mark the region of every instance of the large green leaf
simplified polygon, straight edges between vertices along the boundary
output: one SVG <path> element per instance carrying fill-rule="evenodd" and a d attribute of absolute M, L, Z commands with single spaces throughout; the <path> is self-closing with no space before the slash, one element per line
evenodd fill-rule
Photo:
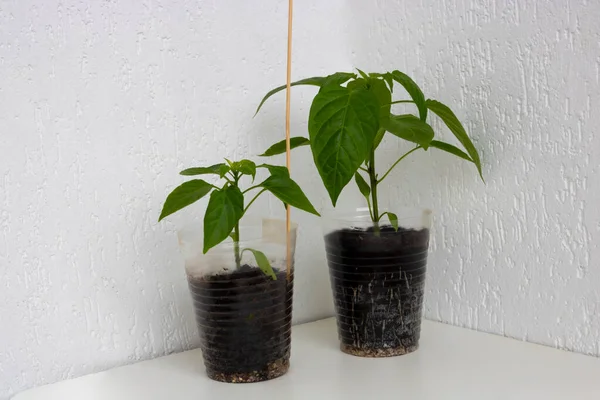
<path fill-rule="evenodd" d="M 389 118 L 391 109 L 392 100 L 390 91 L 383 80 L 382 80 L 375 77 L 366 79 L 360 78 L 348 83 L 347 88 L 354 90 L 362 88 L 367 89 L 375 95 L 379 102 L 379 119 L 380 126 Z M 380 128 L 377 133 L 374 139 L 374 143 L 373 147 L 377 149 L 383 138 L 385 133 L 385 129 Z M 372 74 L 382 78 L 382 74 Z"/>
<path fill-rule="evenodd" d="M 367 80 L 362 78 L 358 78 L 349 82 L 346 86 L 348 89 L 352 90 L 363 89 L 367 89 Z"/>
<path fill-rule="evenodd" d="M 415 103 L 419 111 L 419 114 L 421 121 L 426 121 L 427 113 L 427 108 L 424 95 L 419 87 L 409 76 L 398 70 L 395 70 L 389 73 L 394 80 L 402 85 L 411 97 Z"/>
<path fill-rule="evenodd" d="M 315 77 L 307 78 L 291 83 L 291 86 L 306 85 L 319 86 L 323 86 L 329 84 L 340 85 L 352 78 L 356 76 L 355 74 L 342 72 L 338 72 L 331 75 L 324 77 Z M 283 90 L 288 86 L 282 85 L 268 92 L 262 100 L 259 105 L 257 109 L 255 114 L 257 114 L 261 108 L 268 98 L 277 93 Z"/>
<path fill-rule="evenodd" d="M 435 100 L 428 99 L 426 103 L 427 107 L 433 112 L 440 117 L 466 150 L 472 161 L 476 166 L 482 180 L 483 178 L 480 158 L 476 149 L 466 132 L 464 128 L 456 116 L 451 109 L 442 103 Z"/>
<path fill-rule="evenodd" d="M 234 186 L 226 186 L 225 188 L 213 191 L 210 198 L 206 211 L 204 219 L 204 253 L 227 238 L 237 223 L 243 215 L 243 205 L 244 201 L 243 196 L 238 187 Z"/>
<path fill-rule="evenodd" d="M 159 218 L 159 221 L 179 210 L 195 202 L 210 192 L 214 186 L 202 180 L 198 179 L 199 180 L 192 180 L 184 183 L 176 188 L 168 195 Z"/>
<path fill-rule="evenodd" d="M 263 182 L 261 183 L 261 187 L 266 189 L 286 204 L 313 214 L 318 215 L 319 214 L 303 192 L 297 183 L 288 176 L 278 173 L 272 175 Z"/>
<path fill-rule="evenodd" d="M 313 101 L 310 111 L 308 127 L 311 147 L 315 163 L 334 206 L 342 190 L 352 178 L 358 168 L 370 153 L 379 125 L 379 103 L 376 96 L 370 91 L 360 88 L 352 90 L 339 86 L 327 86 L 322 88 Z"/>
<path fill-rule="evenodd" d="M 389 120 L 385 121 L 384 128 L 391 133 L 403 139 L 419 144 L 426 150 L 434 136 L 434 131 L 429 125 L 418 118 L 410 114 L 406 114 L 404 115 L 392 115 Z"/>
<path fill-rule="evenodd" d="M 387 119 L 390 113 L 392 99 L 391 98 L 391 93 L 386 84 L 382 79 L 374 78 L 370 78 L 358 78 L 348 83 L 347 88 L 351 90 L 363 89 L 367 89 L 373 93 L 379 101 L 380 109 L 380 121 Z"/>
<path fill-rule="evenodd" d="M 208 167 L 199 167 L 189 168 L 184 170 L 180 172 L 181 175 L 190 176 L 196 175 L 211 174 L 217 174 L 222 178 L 230 169 L 229 165 L 222 163 L 218 163 L 220 164 L 215 164 Z"/>
<path fill-rule="evenodd" d="M 459 157 L 469 161 L 472 162 L 474 161 L 465 153 L 461 150 L 454 146 L 448 143 L 433 140 L 430 144 L 430 147 L 439 149 Z"/>
<path fill-rule="evenodd" d="M 267 149 L 264 153 L 259 156 L 266 157 L 281 154 L 286 152 L 286 139 L 276 143 Z M 293 149 L 297 147 L 308 145 L 310 144 L 309 138 L 299 137 L 291 137 L 290 140 L 290 149 Z"/>
<path fill-rule="evenodd" d="M 379 102 L 380 108 L 380 123 L 388 119 L 390 114 L 392 97 L 391 99 L 391 93 L 386 84 L 383 80 L 372 78 L 369 82 L 370 86 L 369 90 L 373 92 L 377 98 Z"/>
<path fill-rule="evenodd" d="M 371 190 L 369 186 L 365 180 L 360 174 L 358 171 L 355 174 L 355 181 L 362 195 L 366 198 L 368 198 L 371 192 Z"/>
<path fill-rule="evenodd" d="M 261 251 L 250 248 L 246 248 L 241 251 L 243 252 L 248 251 L 252 252 L 254 256 L 259 268 L 263 271 L 264 274 L 270 277 L 276 281 L 277 277 L 266 255 Z"/>

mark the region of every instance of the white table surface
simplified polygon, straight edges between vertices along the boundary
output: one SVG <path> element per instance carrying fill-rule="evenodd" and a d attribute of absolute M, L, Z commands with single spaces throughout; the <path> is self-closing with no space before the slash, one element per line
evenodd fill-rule
<path fill-rule="evenodd" d="M 200 350 L 192 350 L 26 391 L 16 396 L 16 400 L 151 400 L 158 399 L 181 400 L 230 399 L 259 400 L 337 400 L 405 399 L 410 400 L 505 400 L 528 399 L 559 400 L 600 399 L 600 359 L 437 323 L 425 321 L 418 352 L 399 357 L 380 359 L 367 359 L 350 356 L 339 351 L 334 318 L 293 327 L 291 368 L 285 376 L 268 382 L 245 384 L 228 384 L 210 381 L 205 375 Z"/>

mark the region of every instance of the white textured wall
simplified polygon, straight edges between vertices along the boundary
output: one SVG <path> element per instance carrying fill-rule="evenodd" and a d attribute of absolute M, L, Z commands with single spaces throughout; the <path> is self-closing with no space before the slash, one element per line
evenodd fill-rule
<path fill-rule="evenodd" d="M 265 90 L 284 79 L 285 1 L 238 2 L 175 0 L 166 1 L 0 0 L 0 301 L 0 399 L 22 389 L 188 348 L 197 344 L 190 302 L 173 231 L 180 217 L 161 224 L 154 223 L 165 194 L 180 181 L 175 174 L 186 165 L 217 162 L 221 155 L 240 157 L 257 153 L 283 134 L 283 95 L 268 103 L 263 114 L 251 120 L 254 107 Z M 450 104 L 465 122 L 482 154 L 487 184 L 479 182 L 473 167 L 438 151 L 416 155 L 394 174 L 386 193 L 393 204 L 433 206 L 436 216 L 426 313 L 429 318 L 598 355 L 600 351 L 600 163 L 599 109 L 600 103 L 600 4 L 590 1 L 425 1 L 314 0 L 295 4 L 294 76 L 301 77 L 357 67 L 373 70 L 400 68 L 414 76 L 428 95 Z M 301 321 L 332 313 L 318 219 L 296 214 L 302 228 L 297 258 L 296 320 Z M 304 149 L 295 154 L 295 175 L 321 209 L 327 202 L 324 194 Z M 297 89 L 294 98 L 294 132 L 304 134 L 309 89 Z M 394 140 L 386 139 L 389 146 L 380 163 L 391 162 L 399 150 Z M 184 215 L 202 215 L 202 203 Z M 357 194 L 352 188 L 344 202 L 351 205 Z M 280 205 L 274 201 L 271 215 L 281 215 Z M 267 200 L 258 207 L 271 208 Z"/>
<path fill-rule="evenodd" d="M 183 167 L 256 154 L 283 137 L 284 95 L 277 96 L 254 121 L 253 112 L 264 92 L 285 80 L 285 56 L 287 6 L 285 1 L 170 1 L 0 0 L 0 398 L 31 387 L 185 349 L 198 344 L 181 258 L 178 253 L 173 222 L 155 223 L 167 192 L 182 181 L 177 174 Z M 343 47 L 341 27 L 333 16 L 340 11 L 341 1 L 308 1 L 296 10 L 295 77 L 350 68 L 348 53 Z M 322 247 L 318 219 L 296 214 L 302 225 L 297 262 L 296 322 L 331 314 L 332 307 L 323 255 L 309 249 Z M 299 89 L 294 96 L 294 131 L 305 132 L 307 105 L 304 95 L 315 91 Z M 304 187 L 317 180 L 316 170 L 295 165 L 296 177 Z M 262 202 L 253 210 L 271 209 L 271 215 L 285 217 L 280 202 Z M 308 194 L 321 209 L 324 189 L 314 184 Z M 202 204 L 190 211 L 202 216 Z"/>
<path fill-rule="evenodd" d="M 369 70 L 400 68 L 415 77 L 427 96 L 449 104 L 464 122 L 482 156 L 487 184 L 480 183 L 474 167 L 453 157 L 433 151 L 413 157 L 394 174 L 395 184 L 386 192 L 395 202 L 431 206 L 435 212 L 434 246 L 430 257 L 426 317 L 440 321 L 600 356 L 600 101 L 600 2 L 579 0 L 521 1 L 364 1 L 352 0 L 348 18 L 358 23 L 348 40 L 353 46 L 354 64 Z M 453 136 L 437 124 L 443 137 L 450 140 Z M 396 153 L 395 140 L 388 141 Z M 384 155 L 391 162 L 391 151 Z"/>

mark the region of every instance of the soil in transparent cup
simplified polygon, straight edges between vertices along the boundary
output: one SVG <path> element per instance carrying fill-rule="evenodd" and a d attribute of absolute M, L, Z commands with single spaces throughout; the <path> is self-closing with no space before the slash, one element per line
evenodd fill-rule
<path fill-rule="evenodd" d="M 428 248 L 431 211 L 406 209 L 396 212 L 399 220 L 398 231 L 382 222 L 377 233 L 366 208 L 347 213 L 335 212 L 325 218 L 325 243 L 335 307 L 341 350 L 349 354 L 366 357 L 385 357 L 406 354 L 416 350 L 419 343 Z"/>
<path fill-rule="evenodd" d="M 179 232 L 179 244 L 185 259 L 186 272 L 193 303 L 207 375 L 212 379 L 224 382 L 239 383 L 257 382 L 276 378 L 286 373 L 289 367 L 291 336 L 293 285 L 293 269 L 287 280 L 287 255 L 285 221 L 266 219 L 257 224 L 247 224 L 241 227 L 241 239 L 247 238 L 239 242 L 240 249 L 250 248 L 261 251 L 266 255 L 275 271 L 277 279 L 273 280 L 259 269 L 252 253 L 248 251 L 243 252 L 240 268 L 236 268 L 234 245 L 231 241 L 220 244 L 202 255 L 202 231 L 196 227 L 190 227 Z M 292 231 L 292 259 L 295 246 L 296 226 Z"/>

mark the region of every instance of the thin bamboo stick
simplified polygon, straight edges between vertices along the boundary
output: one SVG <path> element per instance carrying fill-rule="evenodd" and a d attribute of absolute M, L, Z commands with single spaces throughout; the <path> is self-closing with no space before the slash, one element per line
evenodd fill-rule
<path fill-rule="evenodd" d="M 288 0 L 288 24 L 287 47 L 287 60 L 286 83 L 286 118 L 285 123 L 286 145 L 286 165 L 291 174 L 291 159 L 290 136 L 290 115 L 291 93 L 291 69 L 292 47 L 292 28 L 293 6 L 293 0 Z M 291 208 L 289 205 L 286 209 L 286 231 L 287 261 L 287 280 L 290 280 L 292 260 L 291 241 Z"/>

